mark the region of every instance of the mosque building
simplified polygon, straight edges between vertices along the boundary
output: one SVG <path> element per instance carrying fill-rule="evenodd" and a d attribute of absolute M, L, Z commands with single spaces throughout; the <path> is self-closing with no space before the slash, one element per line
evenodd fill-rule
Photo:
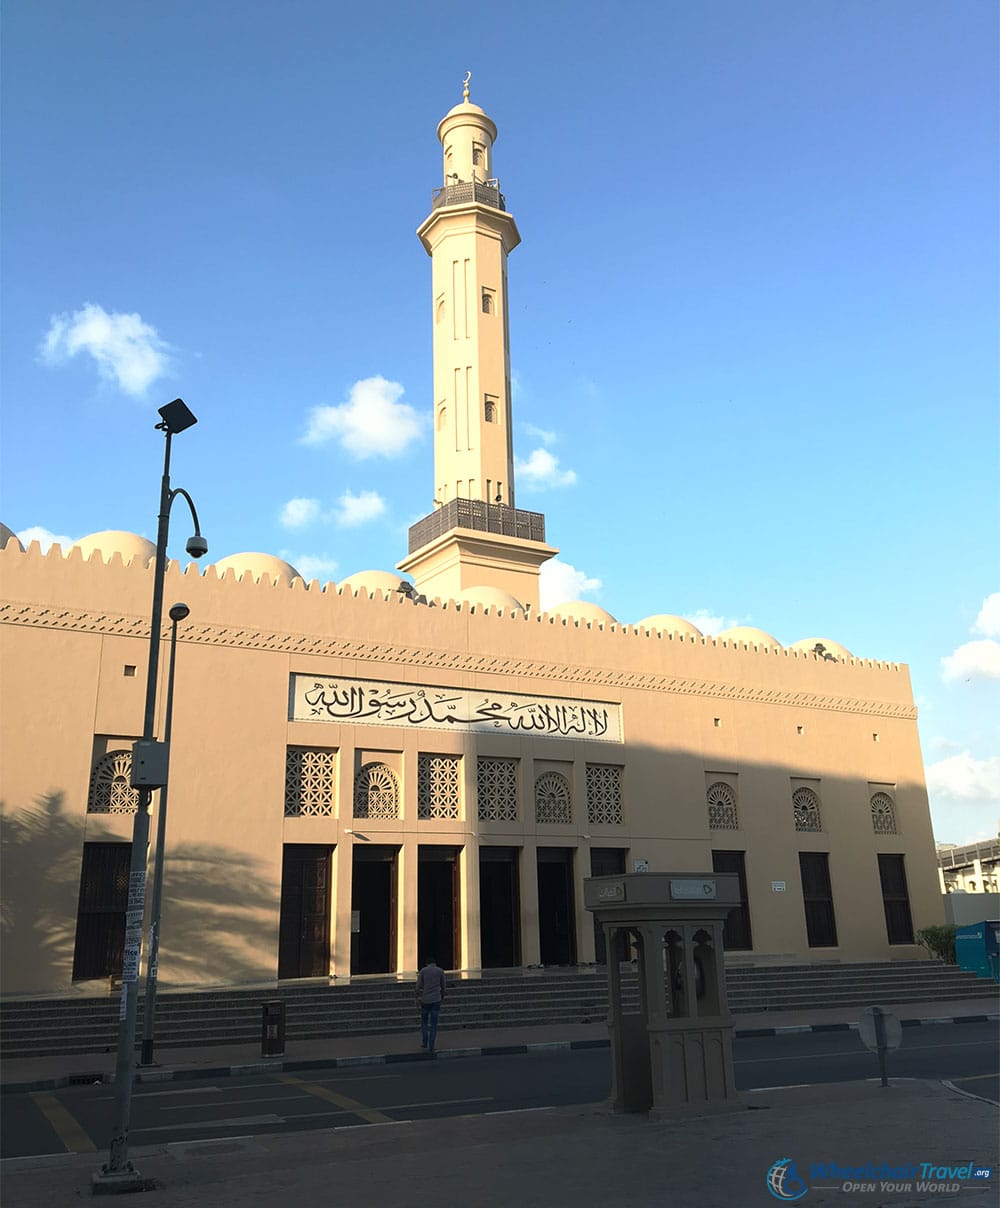
<path fill-rule="evenodd" d="M 737 627 L 714 637 L 667 613 L 624 624 L 593 603 L 573 601 L 541 612 L 538 569 L 553 555 L 542 514 L 518 508 L 514 492 L 507 258 L 521 240 L 494 171 L 495 122 L 466 96 L 439 123 L 444 178 L 417 233 L 432 262 L 434 450 L 433 509 L 410 529 L 408 551 L 395 571 L 362 571 L 336 583 L 305 582 L 289 564 L 268 554 L 235 554 L 207 567 L 167 565 L 165 602 L 186 601 L 191 615 L 178 627 L 159 974 L 161 986 L 412 972 L 432 951 L 443 966 L 463 970 L 604 962 L 608 955 L 583 904 L 583 880 L 592 875 L 664 869 L 737 873 L 743 899 L 726 924 L 726 961 L 767 964 L 921 959 L 913 931 L 944 920 L 911 684 L 906 666 L 859 658 L 826 636 L 782 644 L 760 629 Z M 2 983 L 5 993 L 61 992 L 120 975 L 136 792 L 130 785 L 131 746 L 141 735 L 155 547 L 134 533 L 103 532 L 46 553 L 0 532 L 5 862 Z M 168 675 L 159 675 L 162 719 Z"/>

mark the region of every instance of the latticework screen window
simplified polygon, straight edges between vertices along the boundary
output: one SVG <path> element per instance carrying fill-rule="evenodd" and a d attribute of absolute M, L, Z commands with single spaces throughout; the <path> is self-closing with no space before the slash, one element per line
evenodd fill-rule
<path fill-rule="evenodd" d="M 732 786 L 725 782 L 715 782 L 708 789 L 706 794 L 709 828 L 721 830 L 738 830 L 739 826 L 736 793 Z"/>
<path fill-rule="evenodd" d="M 570 785 L 565 776 L 556 772 L 547 772 L 539 776 L 535 785 L 535 822 L 541 823 L 572 824 L 572 806 Z"/>
<path fill-rule="evenodd" d="M 478 818 L 483 821 L 516 821 L 518 816 L 518 760 L 513 758 L 493 757 L 479 757 L 477 767 Z"/>
<path fill-rule="evenodd" d="M 135 813 L 138 803 L 138 791 L 131 787 L 132 754 L 130 750 L 115 750 L 108 752 L 98 760 L 92 772 L 87 807 L 87 813 L 109 813 L 114 814 Z"/>
<path fill-rule="evenodd" d="M 458 819 L 460 815 L 461 785 L 461 760 L 458 756 L 419 754 L 418 759 L 418 819 Z"/>
<path fill-rule="evenodd" d="M 367 819 L 394 818 L 399 817 L 399 788 L 397 778 L 390 768 L 381 763 L 365 764 L 360 770 L 355 783 L 354 802 L 354 817 Z"/>
<path fill-rule="evenodd" d="M 819 798 L 813 790 L 807 787 L 801 787 L 794 790 L 792 795 L 793 811 L 796 831 L 805 832 L 818 832 L 822 830 Z"/>
<path fill-rule="evenodd" d="M 588 824 L 622 824 L 624 820 L 623 815 L 623 795 L 622 791 L 623 771 L 621 766 L 609 765 L 588 764 L 586 768 L 587 802 Z"/>
<path fill-rule="evenodd" d="M 284 811 L 285 817 L 330 816 L 334 813 L 335 789 L 336 752 L 331 750 L 295 747 L 288 747 L 286 756 L 285 800 Z"/>
<path fill-rule="evenodd" d="M 882 792 L 877 792 L 870 799 L 873 830 L 875 834 L 897 834 L 897 829 L 894 801 L 888 793 Z"/>

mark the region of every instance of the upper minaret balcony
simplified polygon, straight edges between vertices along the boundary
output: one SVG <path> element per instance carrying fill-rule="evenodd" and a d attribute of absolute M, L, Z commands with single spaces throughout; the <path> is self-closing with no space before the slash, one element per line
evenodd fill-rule
<path fill-rule="evenodd" d="M 444 206 L 463 205 L 473 203 L 483 204 L 502 211 L 506 210 L 505 199 L 497 179 L 462 181 L 456 180 L 432 191 L 432 211 Z"/>

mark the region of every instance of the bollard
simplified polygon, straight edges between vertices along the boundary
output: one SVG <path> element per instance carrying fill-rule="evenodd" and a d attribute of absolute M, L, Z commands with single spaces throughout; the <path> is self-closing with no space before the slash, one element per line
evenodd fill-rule
<path fill-rule="evenodd" d="M 284 1001 L 278 1000 L 262 1003 L 261 1057 L 276 1057 L 283 1056 L 285 1051 L 285 1023 L 286 1017 Z"/>

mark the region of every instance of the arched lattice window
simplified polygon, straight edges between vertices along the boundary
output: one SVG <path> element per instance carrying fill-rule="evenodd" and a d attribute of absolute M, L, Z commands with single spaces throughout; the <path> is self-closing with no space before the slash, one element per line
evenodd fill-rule
<path fill-rule="evenodd" d="M 734 830 L 739 829 L 739 823 L 736 794 L 732 786 L 725 782 L 715 782 L 708 789 L 706 794 L 709 829 Z"/>
<path fill-rule="evenodd" d="M 556 772 L 547 772 L 539 776 L 535 785 L 535 823 L 547 823 L 568 824 L 572 823 L 572 809 L 570 785 L 565 776 Z"/>
<path fill-rule="evenodd" d="M 138 803 L 138 791 L 132 788 L 130 781 L 132 760 L 131 750 L 115 750 L 108 752 L 99 759 L 92 772 L 87 809 L 87 813 L 135 813 Z"/>
<path fill-rule="evenodd" d="M 399 789 L 396 775 L 383 763 L 369 763 L 361 768 L 355 784 L 354 803 L 354 817 L 371 819 L 380 818 L 397 818 L 399 814 Z"/>
<path fill-rule="evenodd" d="M 808 787 L 801 787 L 794 790 L 792 795 L 793 811 L 796 831 L 809 832 L 818 832 L 822 830 L 819 799 L 816 793 Z"/>
<path fill-rule="evenodd" d="M 898 834 L 895 813 L 895 805 L 893 799 L 888 793 L 879 791 L 875 793 L 870 800 L 873 830 L 877 834 Z"/>
<path fill-rule="evenodd" d="M 318 816 L 330 816 L 334 813 L 336 752 L 331 750 L 296 747 L 288 747 L 286 755 L 285 803 L 284 810 L 285 817 Z"/>
<path fill-rule="evenodd" d="M 418 818 L 423 819 L 441 818 L 458 819 L 460 815 L 461 777 L 461 760 L 458 756 L 420 754 L 418 758 Z"/>

